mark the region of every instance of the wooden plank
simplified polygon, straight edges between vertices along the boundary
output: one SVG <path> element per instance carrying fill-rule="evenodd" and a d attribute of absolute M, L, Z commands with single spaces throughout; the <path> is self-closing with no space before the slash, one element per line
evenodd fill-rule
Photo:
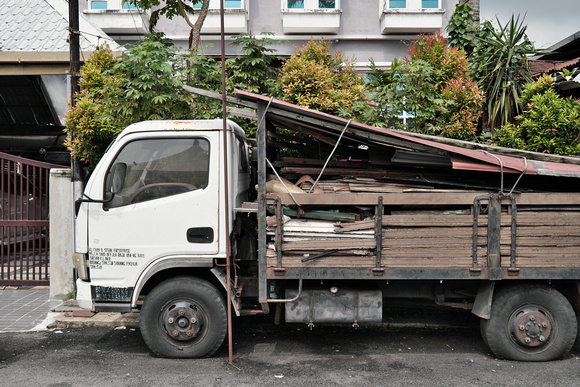
<path fill-rule="evenodd" d="M 294 194 L 294 196 L 301 205 L 327 205 L 331 206 L 352 205 L 377 205 L 379 196 L 383 196 L 384 206 L 423 206 L 435 208 L 441 206 L 472 205 L 476 196 L 490 194 L 484 191 L 478 192 L 463 192 L 459 191 L 455 193 L 444 192 L 440 193 L 422 192 L 387 193 L 383 194 L 369 193 L 320 194 Z M 569 205 L 580 206 L 580 193 L 523 193 L 514 195 L 518 205 L 535 206 Z M 294 202 L 288 193 L 267 194 L 268 199 L 279 197 L 284 205 L 293 205 Z"/>
<path fill-rule="evenodd" d="M 364 249 L 376 247 L 376 242 L 372 239 L 349 238 L 345 240 L 322 240 L 318 239 L 306 241 L 282 243 L 282 251 L 303 250 L 323 251 L 334 250 L 347 250 L 355 248 L 358 249 Z"/>

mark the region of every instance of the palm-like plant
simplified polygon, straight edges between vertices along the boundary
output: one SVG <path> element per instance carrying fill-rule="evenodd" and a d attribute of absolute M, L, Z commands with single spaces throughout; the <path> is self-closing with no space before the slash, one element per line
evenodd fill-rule
<path fill-rule="evenodd" d="M 502 26 L 497 18 L 498 29 L 495 29 L 490 21 L 485 21 L 478 36 L 478 41 L 472 57 L 473 73 L 479 84 L 483 87 L 486 97 L 486 107 L 489 122 L 491 129 L 509 122 L 521 112 L 521 106 L 519 102 L 519 98 L 522 92 L 522 84 L 532 81 L 528 60 L 528 55 L 540 53 L 526 35 L 527 26 L 523 22 L 518 15 L 516 19 L 512 14 L 510 21 Z"/>

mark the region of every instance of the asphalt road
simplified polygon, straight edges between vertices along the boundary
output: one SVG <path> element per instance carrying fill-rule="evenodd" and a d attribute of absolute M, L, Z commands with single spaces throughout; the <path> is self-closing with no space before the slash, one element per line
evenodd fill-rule
<path fill-rule="evenodd" d="M 354 329 L 350 327 L 317 326 L 311 331 L 303 325 L 284 324 L 274 327 L 267 318 L 246 317 L 235 321 L 234 348 L 234 365 L 228 364 L 228 352 L 225 344 L 211 359 L 175 360 L 157 358 L 151 354 L 141 338 L 139 330 L 98 328 L 66 329 L 51 331 L 0 334 L 0 385 L 53 386 L 154 386 L 181 385 L 204 386 L 335 386 L 339 385 L 358 386 L 392 385 L 397 386 L 479 386 L 483 385 L 508 386 L 549 385 L 571 386 L 580 384 L 580 353 L 572 353 L 561 360 L 545 363 L 522 363 L 495 359 L 488 351 L 480 339 L 477 320 L 469 317 L 456 327 L 391 329 L 384 325 Z"/>

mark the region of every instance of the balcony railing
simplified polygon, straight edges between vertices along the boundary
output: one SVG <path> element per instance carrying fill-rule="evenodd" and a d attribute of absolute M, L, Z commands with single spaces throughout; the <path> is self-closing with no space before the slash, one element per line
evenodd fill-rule
<path fill-rule="evenodd" d="M 443 16 L 445 10 L 441 8 L 441 0 L 383 0 L 381 10 L 380 21 L 382 34 L 412 34 L 436 32 L 442 28 Z"/>
<path fill-rule="evenodd" d="M 283 32 L 286 34 L 310 34 L 314 33 L 321 34 L 337 34 L 340 27 L 340 19 L 341 15 L 340 0 L 281 0 L 281 9 L 283 25 Z"/>
<path fill-rule="evenodd" d="M 134 6 L 129 4 L 123 4 L 123 0 L 89 0 L 89 8 L 84 11 L 85 16 L 89 21 L 103 30 L 106 34 L 144 34 L 148 32 L 149 22 L 149 13 Z"/>

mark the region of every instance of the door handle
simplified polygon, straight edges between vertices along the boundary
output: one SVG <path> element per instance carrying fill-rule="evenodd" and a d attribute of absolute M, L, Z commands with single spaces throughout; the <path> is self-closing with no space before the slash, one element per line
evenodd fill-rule
<path fill-rule="evenodd" d="M 212 243 L 214 240 L 214 233 L 213 228 L 209 227 L 198 227 L 196 228 L 191 228 L 187 230 L 187 238 L 188 242 L 193 243 Z"/>

